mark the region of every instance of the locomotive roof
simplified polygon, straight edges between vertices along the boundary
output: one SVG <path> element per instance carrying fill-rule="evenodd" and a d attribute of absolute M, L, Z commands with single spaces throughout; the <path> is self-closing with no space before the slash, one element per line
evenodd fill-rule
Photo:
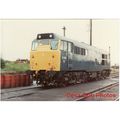
<path fill-rule="evenodd" d="M 79 47 L 79 46 L 83 47 L 87 49 L 91 49 L 95 50 L 99 52 L 106 53 L 108 54 L 108 52 L 102 49 L 100 49 L 94 46 L 90 46 L 89 44 L 82 42 L 77 41 L 72 39 L 70 39 L 66 37 L 58 35 L 55 33 L 54 32 L 55 37 L 63 40 L 69 41 L 73 43 L 74 43 L 74 45 Z"/>

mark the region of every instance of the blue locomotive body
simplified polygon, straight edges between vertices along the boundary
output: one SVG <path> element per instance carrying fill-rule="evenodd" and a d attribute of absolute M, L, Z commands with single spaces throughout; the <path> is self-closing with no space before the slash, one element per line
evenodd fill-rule
<path fill-rule="evenodd" d="M 94 71 L 98 71 L 109 70 L 110 68 L 109 53 L 95 47 L 82 42 L 79 42 L 65 38 L 58 38 L 61 39 L 61 71 L 89 71 L 87 72 Z"/>
<path fill-rule="evenodd" d="M 40 84 L 44 86 L 53 85 L 59 86 L 68 84 L 72 82 L 74 83 L 78 83 L 87 81 L 95 79 L 99 79 L 108 77 L 110 74 L 110 55 L 109 53 L 95 47 L 82 42 L 72 40 L 65 37 L 62 37 L 56 34 L 52 33 L 42 33 L 44 34 L 39 34 L 37 35 L 37 39 L 34 40 L 32 44 L 31 59 L 31 67 L 32 75 L 31 73 L 32 78 L 36 80 L 37 84 Z"/>

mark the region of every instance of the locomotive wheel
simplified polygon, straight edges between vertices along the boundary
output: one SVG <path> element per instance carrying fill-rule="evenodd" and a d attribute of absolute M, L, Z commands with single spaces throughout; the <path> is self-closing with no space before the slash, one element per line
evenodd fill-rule
<path fill-rule="evenodd" d="M 62 72 L 50 73 L 51 72 L 47 73 L 44 73 L 44 71 L 38 72 L 39 73 L 35 75 L 37 76 L 33 76 L 33 74 L 31 74 L 32 78 L 32 80 L 36 80 L 37 85 L 42 85 L 43 88 L 47 88 L 51 86 L 58 87 L 65 87 L 72 84 L 74 85 L 75 84 L 85 83 L 89 81 L 101 80 L 102 78 L 102 80 L 109 76 L 110 72 L 110 70 L 103 70 L 105 71 L 97 72 L 91 72 L 79 71 L 71 72 L 73 71 L 65 72 L 66 71 Z"/>
<path fill-rule="evenodd" d="M 76 75 L 76 84 L 78 84 L 82 83 L 82 80 L 79 73 Z"/>
<path fill-rule="evenodd" d="M 82 80 L 83 78 L 83 83 L 87 82 L 87 77 L 88 79 L 87 74 L 86 72 L 83 72 L 83 76 Z"/>
<path fill-rule="evenodd" d="M 64 87 L 68 86 L 68 80 L 67 82 L 65 78 L 63 78 L 63 79 L 60 83 L 59 87 Z M 67 77 L 67 79 L 68 79 L 68 78 Z"/>

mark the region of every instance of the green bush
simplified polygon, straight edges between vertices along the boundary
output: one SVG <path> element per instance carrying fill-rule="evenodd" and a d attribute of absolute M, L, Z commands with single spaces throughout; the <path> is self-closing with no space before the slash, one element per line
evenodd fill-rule
<path fill-rule="evenodd" d="M 3 68 L 1 69 L 5 68 L 5 60 L 1 58 L 0 59 L 1 64 L 0 62 L 0 68 Z"/>
<path fill-rule="evenodd" d="M 6 62 L 5 68 L 2 69 L 2 71 L 6 72 L 4 71 L 9 72 L 24 72 L 29 70 L 29 64 L 27 63 L 20 63 L 10 62 Z"/>

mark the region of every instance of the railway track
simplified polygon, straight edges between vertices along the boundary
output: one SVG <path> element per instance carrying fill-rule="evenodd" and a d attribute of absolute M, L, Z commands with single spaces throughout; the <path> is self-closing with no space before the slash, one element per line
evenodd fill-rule
<path fill-rule="evenodd" d="M 5 89 L 1 90 L 1 94 L 12 92 L 15 92 L 25 90 L 38 88 L 42 88 L 39 86 L 30 86 L 26 87 L 22 87 L 14 88 Z"/>
<path fill-rule="evenodd" d="M 88 93 L 85 93 L 88 95 L 75 99 L 75 101 L 88 101 L 86 100 L 92 101 L 93 99 L 94 98 L 89 95 L 93 94 L 94 94 L 94 95 L 102 92 L 117 86 L 119 86 L 119 82 L 115 82 L 115 83 L 110 84 L 101 88 L 99 88 L 95 90 Z M 115 101 L 119 101 L 119 97 L 118 97 L 113 100 Z"/>
<path fill-rule="evenodd" d="M 27 87 L 14 89 L 14 87 L 12 90 L 10 89 L 2 92 L 1 90 L 1 100 L 4 100 L 16 97 L 20 97 L 32 94 L 35 94 L 33 93 L 39 89 L 40 90 L 41 89 L 39 85 L 39 87 L 37 86 L 33 86 L 35 87 Z"/>

